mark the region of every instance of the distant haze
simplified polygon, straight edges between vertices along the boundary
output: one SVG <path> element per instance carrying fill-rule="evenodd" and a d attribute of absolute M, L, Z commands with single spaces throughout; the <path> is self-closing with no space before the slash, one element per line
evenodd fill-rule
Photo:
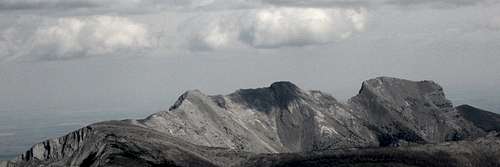
<path fill-rule="evenodd" d="M 166 1 L 148 0 L 73 0 L 69 1 L 55 0 L 0 0 L 0 105 L 3 110 L 28 110 L 46 108 L 73 108 L 100 109 L 132 106 L 149 111 L 154 111 L 167 108 L 179 94 L 188 89 L 199 89 L 209 94 L 224 94 L 239 88 L 262 87 L 279 80 L 289 80 L 307 89 L 319 89 L 333 94 L 342 101 L 355 94 L 363 80 L 379 76 L 390 76 L 416 80 L 437 80 L 457 103 L 472 103 L 491 110 L 498 109 L 500 76 L 500 2 L 493 0 L 463 1 L 439 0 L 435 1 L 381 0 L 374 1 L 356 0 L 329 1 L 273 0 L 246 1 L 212 0 Z"/>
<path fill-rule="evenodd" d="M 302 88 L 320 90 L 331 94 L 343 102 L 356 94 L 364 80 L 380 76 L 388 76 L 416 80 L 434 80 L 443 86 L 449 98 L 457 105 L 464 103 L 495 112 L 500 111 L 500 1 L 496 0 L 0 0 L 0 159 L 11 159 L 37 142 L 64 134 L 93 122 L 113 119 L 142 118 L 159 111 L 168 109 L 185 90 L 198 89 L 207 94 L 227 94 L 241 88 L 265 87 L 276 81 L 291 81 Z"/>

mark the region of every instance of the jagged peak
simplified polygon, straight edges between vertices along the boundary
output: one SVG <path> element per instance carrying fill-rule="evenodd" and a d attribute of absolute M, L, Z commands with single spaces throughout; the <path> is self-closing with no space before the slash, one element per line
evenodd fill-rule
<path fill-rule="evenodd" d="M 281 106 L 285 106 L 291 101 L 298 98 L 303 92 L 298 86 L 289 81 L 280 81 L 272 83 L 269 87 L 250 89 L 240 89 L 235 92 L 228 95 L 230 98 L 233 97 L 233 100 L 246 103 L 255 107 L 261 109 L 265 108 L 266 111 L 271 107 L 273 102 L 277 102 Z M 210 96 L 203 93 L 199 90 L 195 89 L 187 91 L 180 96 L 174 104 L 169 108 L 169 112 L 178 108 L 183 104 L 185 100 L 188 100 L 192 98 L 209 97 L 221 106 L 223 98 L 219 98 L 223 95 L 218 95 Z"/>
<path fill-rule="evenodd" d="M 293 83 L 289 81 L 279 81 L 272 83 L 269 88 L 272 89 L 279 89 L 283 90 L 296 91 L 301 89 L 296 85 Z"/>
<path fill-rule="evenodd" d="M 291 82 L 289 81 L 281 81 L 277 82 L 274 82 L 274 83 L 270 85 L 269 89 L 273 91 L 275 95 L 279 98 L 286 98 L 292 96 L 296 96 L 302 92 L 303 92 L 300 88 Z"/>
<path fill-rule="evenodd" d="M 428 100 L 439 108 L 448 111 L 453 108 L 453 104 L 447 99 L 441 86 L 435 82 L 430 80 L 416 81 L 409 80 L 390 77 L 376 77 L 378 78 L 371 79 L 364 81 L 358 95 L 353 98 L 366 98 L 371 99 L 376 97 L 390 101 L 399 103 L 404 102 L 409 99 L 413 99 L 424 98 Z"/>
<path fill-rule="evenodd" d="M 195 90 L 189 90 L 185 92 L 180 96 L 179 97 L 175 103 L 169 108 L 169 112 L 170 111 L 177 109 L 180 105 L 181 106 L 184 101 L 194 97 L 200 97 L 207 96 L 199 90 L 197 89 L 193 89 Z"/>
<path fill-rule="evenodd" d="M 302 91 L 299 87 L 292 83 L 288 81 L 282 81 L 278 82 L 272 83 L 269 89 L 273 91 L 275 98 L 280 106 L 285 107 L 292 101 L 299 98 L 301 95 Z"/>
<path fill-rule="evenodd" d="M 412 82 L 416 82 L 414 81 L 403 79 L 398 78 L 383 76 L 380 77 L 378 77 L 366 80 L 363 82 L 363 86 L 374 87 L 381 87 L 385 85 L 383 84 L 389 84 L 387 85 L 395 84 Z"/>
<path fill-rule="evenodd" d="M 414 85 L 418 86 L 416 88 L 420 87 L 429 91 L 441 91 L 443 90 L 441 86 L 435 82 L 429 80 L 415 81 L 404 79 L 397 78 L 393 77 L 381 76 L 382 77 L 378 77 L 367 80 L 365 80 L 362 84 L 359 94 L 361 94 L 365 91 L 384 90 L 388 90 L 397 88 L 397 86 L 408 85 Z"/>
<path fill-rule="evenodd" d="M 279 81 L 273 83 L 268 87 L 249 89 L 240 89 L 233 93 L 229 95 L 229 98 L 236 102 L 244 104 L 251 108 L 254 108 L 260 111 L 270 111 L 274 107 L 278 106 L 281 107 L 285 107 L 292 101 L 301 97 L 305 92 L 301 90 L 298 86 L 289 81 Z"/>

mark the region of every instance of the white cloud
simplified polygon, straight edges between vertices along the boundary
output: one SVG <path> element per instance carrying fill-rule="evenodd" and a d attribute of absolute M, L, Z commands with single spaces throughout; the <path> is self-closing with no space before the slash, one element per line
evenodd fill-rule
<path fill-rule="evenodd" d="M 188 49 L 193 50 L 203 50 L 226 49 L 230 47 L 235 47 L 242 44 L 238 40 L 242 27 L 244 27 L 243 22 L 247 20 L 244 12 L 238 11 L 232 11 L 228 12 L 204 13 L 202 15 L 190 19 L 180 26 L 179 29 L 183 36 L 187 38 Z"/>
<path fill-rule="evenodd" d="M 245 28 L 243 33 L 247 35 L 243 38 L 249 44 L 255 47 L 267 47 L 271 48 L 283 46 L 297 46 L 326 43 L 340 40 L 349 37 L 352 33 L 363 30 L 366 22 L 366 11 L 362 10 L 342 9 L 297 8 L 273 8 L 271 9 L 259 10 L 255 13 L 253 25 Z"/>
<path fill-rule="evenodd" d="M 134 22 L 124 17 L 108 16 L 90 16 L 86 17 L 79 17 L 61 18 L 53 25 L 38 28 L 35 33 L 33 39 L 33 46 L 30 55 L 37 56 L 42 59 L 63 59 L 88 56 L 94 56 L 105 55 L 122 50 L 131 50 L 144 48 L 150 46 L 148 31 L 144 25 Z"/>
<path fill-rule="evenodd" d="M 245 45 L 257 48 L 276 48 L 288 46 L 300 46 L 329 43 L 341 40 L 349 37 L 354 33 L 364 30 L 367 19 L 367 12 L 364 8 L 356 9 L 330 8 L 318 8 L 275 7 L 271 8 L 237 11 L 226 13 L 201 16 L 193 21 L 180 29 L 188 30 L 188 36 L 189 48 L 196 50 L 211 49 L 218 49 Z M 199 20 L 206 20 L 200 24 Z M 188 27 L 196 27 L 194 30 Z"/>
<path fill-rule="evenodd" d="M 23 50 L 25 43 L 21 41 L 23 41 L 22 37 L 21 37 L 18 29 L 10 27 L 0 32 L 0 61 L 6 60 L 15 57 L 15 56 L 19 51 Z"/>

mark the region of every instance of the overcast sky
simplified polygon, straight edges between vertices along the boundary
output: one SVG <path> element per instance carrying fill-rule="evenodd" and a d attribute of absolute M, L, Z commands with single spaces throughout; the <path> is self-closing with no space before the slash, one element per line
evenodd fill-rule
<path fill-rule="evenodd" d="M 199 89 L 208 94 L 225 94 L 239 88 L 262 87 L 279 80 L 289 80 L 306 89 L 319 89 L 330 93 L 342 100 L 355 95 L 363 80 L 379 76 L 390 76 L 416 80 L 434 80 L 440 83 L 457 102 L 469 102 L 488 109 L 496 109 L 493 103 L 499 102 L 500 86 L 500 0 L 11 0 L 0 0 L 0 105 L 3 110 L 29 110 L 35 108 L 108 108 L 133 106 L 147 110 L 166 109 L 180 93 L 188 89 Z"/>

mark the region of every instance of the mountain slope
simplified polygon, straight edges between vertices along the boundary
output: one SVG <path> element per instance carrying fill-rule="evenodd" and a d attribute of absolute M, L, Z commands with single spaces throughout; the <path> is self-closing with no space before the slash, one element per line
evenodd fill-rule
<path fill-rule="evenodd" d="M 477 127 L 481 128 L 482 129 L 487 132 L 496 131 L 496 132 L 500 132 L 500 115 L 495 113 L 479 109 L 469 105 L 461 105 L 457 107 L 456 108 L 462 117 L 471 122 Z"/>
<path fill-rule="evenodd" d="M 431 81 L 418 81 L 418 82 L 401 79 L 385 77 L 381 77 L 364 81 L 358 95 L 350 99 L 348 103 L 356 113 L 378 136 L 381 146 L 393 145 L 397 145 L 401 142 L 430 143 L 436 143 L 453 140 L 459 140 L 481 136 L 485 134 L 482 130 L 476 127 L 468 121 L 463 118 L 453 107 L 452 103 L 446 98 L 442 87 Z"/>
<path fill-rule="evenodd" d="M 277 154 L 263 154 L 251 157 L 236 166 L 254 167 L 252 166 L 267 167 L 299 167 L 304 166 L 327 167 L 333 166 L 340 167 L 444 167 L 496 167 L 500 166 L 500 136 L 490 136 L 472 141 L 447 142 L 445 143 L 396 147 L 387 147 L 356 149 L 347 149 L 321 152 L 309 153 Z"/>
<path fill-rule="evenodd" d="M 83 167 L 98 166 L 208 166 L 218 166 L 237 162 L 242 158 L 248 154 L 244 153 L 238 153 L 228 149 L 220 148 L 212 148 L 196 146 L 192 144 L 159 132 L 149 128 L 142 127 L 134 121 L 111 121 L 94 124 L 86 127 L 60 138 L 46 141 L 36 145 L 11 163 L 12 166 L 79 166 Z"/>
<path fill-rule="evenodd" d="M 341 166 L 350 163 L 362 166 L 367 164 L 397 166 L 416 166 L 423 165 L 409 163 L 435 156 L 441 161 L 465 159 L 449 166 L 471 166 L 481 156 L 498 155 L 498 151 L 480 152 L 486 143 L 495 149 L 500 142 L 497 135 L 482 139 L 490 129 L 477 123 L 485 116 L 473 117 L 478 114 L 465 114 L 472 112 L 461 107 L 455 109 L 450 101 L 446 99 L 442 87 L 431 81 L 412 81 L 396 78 L 380 77 L 363 82 L 360 92 L 345 104 L 338 102 L 333 96 L 317 91 L 306 91 L 289 82 L 277 82 L 265 88 L 249 89 L 242 89 L 228 95 L 206 95 L 197 90 L 188 91 L 182 95 L 168 111 L 159 112 L 141 120 L 110 121 L 94 124 L 59 138 L 49 140 L 36 145 L 7 166 L 188 166 L 256 166 L 265 165 L 272 161 L 269 166 L 288 164 L 297 161 L 306 164 L 328 165 L 333 163 Z M 409 157 L 409 162 L 402 162 L 396 159 L 416 153 L 416 157 Z M 453 142 L 442 145 L 436 143 L 476 139 L 476 141 Z M 378 148 L 381 146 L 403 146 L 400 148 Z M 499 157 L 484 162 L 495 164 Z M 492 123 L 500 123 L 497 119 L 487 119 Z M 340 158 L 346 160 L 338 164 Z M 446 157 L 438 157 L 445 153 Z"/>
<path fill-rule="evenodd" d="M 214 147 L 223 147 L 259 153 L 296 152 L 343 147 L 360 147 L 378 144 L 374 136 L 368 128 L 357 123 L 357 118 L 352 115 L 352 111 L 329 95 L 316 91 L 305 91 L 300 89 L 295 85 L 289 82 L 277 82 L 266 88 L 250 89 L 243 89 L 226 96 L 211 96 L 205 95 L 198 91 L 189 91 L 182 95 L 169 111 L 157 113 L 141 121 L 144 125 L 199 145 Z"/>

